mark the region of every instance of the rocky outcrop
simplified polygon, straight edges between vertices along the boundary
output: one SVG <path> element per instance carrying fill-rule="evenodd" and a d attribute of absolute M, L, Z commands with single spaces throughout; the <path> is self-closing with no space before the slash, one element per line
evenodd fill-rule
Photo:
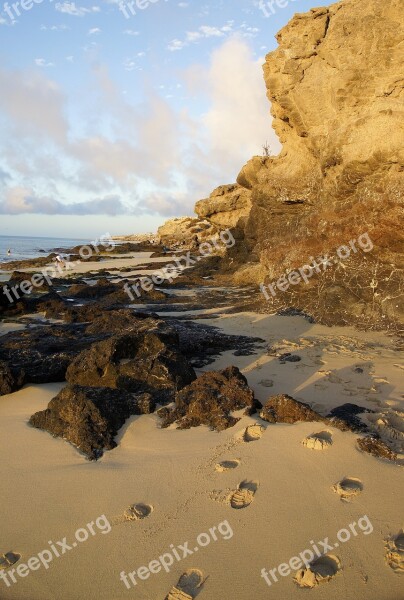
<path fill-rule="evenodd" d="M 75 385 L 68 386 L 61 390 L 57 396 L 51 400 L 47 408 L 31 416 L 29 423 L 34 427 L 47 431 L 56 437 L 60 437 L 70 442 L 82 451 L 89 459 L 96 460 L 101 457 L 104 451 L 113 449 L 117 445 L 114 439 L 120 429 L 131 415 L 142 414 L 142 402 L 139 406 L 137 397 L 118 389 L 84 387 Z"/>
<path fill-rule="evenodd" d="M 235 283 L 275 284 L 279 281 L 282 290 L 263 294 L 257 289 L 257 305 L 270 312 L 296 310 L 326 324 L 354 324 L 367 328 L 395 329 L 404 315 L 403 273 L 404 243 L 400 224 L 403 217 L 402 200 L 404 189 L 404 152 L 402 144 L 404 128 L 402 60 L 403 29 L 401 24 L 401 0 L 368 0 L 343 0 L 326 8 L 316 8 L 304 14 L 298 14 L 276 35 L 280 47 L 267 55 L 264 67 L 264 77 L 273 117 L 273 126 L 283 146 L 279 156 L 255 156 L 241 169 L 236 184 L 217 187 L 208 199 L 197 202 L 195 209 L 198 216 L 219 228 L 228 227 L 233 229 L 237 243 L 228 253 L 228 261 L 223 261 L 224 273 L 232 272 Z M 308 268 L 316 258 L 317 263 L 307 281 L 294 275 L 299 268 Z M 325 256 L 330 262 L 322 263 Z"/>
<path fill-rule="evenodd" d="M 295 423 L 301 421 L 306 421 L 313 422 L 324 421 L 324 418 L 318 413 L 312 410 L 309 405 L 298 401 L 294 399 L 290 396 L 285 394 L 281 394 L 270 397 L 260 413 L 260 417 L 264 420 L 270 423 Z"/>
<path fill-rule="evenodd" d="M 252 192 L 252 207 L 246 228 L 246 242 L 265 270 L 268 284 L 321 256 L 334 254 L 341 245 L 348 246 L 349 257 L 315 273 L 308 283 L 288 284 L 286 290 L 267 297 L 268 310 L 296 307 L 327 323 L 354 323 L 367 327 L 392 327 L 403 315 L 402 283 L 403 241 L 401 231 L 404 158 L 403 146 L 403 78 L 401 74 L 403 31 L 400 21 L 402 8 L 400 0 L 377 1 L 345 0 L 326 8 L 316 8 L 305 14 L 298 14 L 276 35 L 280 46 L 266 57 L 264 75 L 274 119 L 273 125 L 284 147 L 278 157 L 254 157 L 241 171 L 237 182 Z M 373 249 L 369 252 L 349 250 L 349 243 L 366 233 L 372 241 Z"/>
<path fill-rule="evenodd" d="M 268 399 L 260 413 L 260 417 L 265 421 L 272 423 L 287 423 L 292 424 L 298 422 L 321 422 L 326 425 L 335 427 L 341 431 L 364 432 L 368 430 L 368 426 L 360 419 L 359 414 L 373 411 L 353 404 L 345 404 L 335 408 L 327 415 L 323 416 L 312 409 L 309 404 L 298 401 L 286 394 L 273 395 Z"/>
<path fill-rule="evenodd" d="M 229 185 L 224 185 L 217 188 L 212 192 L 209 198 L 197 202 L 195 206 L 195 211 L 199 218 L 203 219 L 207 219 L 221 230 L 237 228 L 244 230 L 245 224 L 251 208 L 251 192 L 236 183 Z"/>
<path fill-rule="evenodd" d="M 175 409 L 162 408 L 159 413 L 163 420 L 162 426 L 166 427 L 176 421 L 179 429 L 187 429 L 204 424 L 215 430 L 220 431 L 233 426 L 239 419 L 231 415 L 231 411 L 246 409 L 245 414 L 253 414 L 261 404 L 255 400 L 253 391 L 248 387 L 248 383 L 237 367 L 229 367 L 221 371 L 204 373 L 200 377 L 177 393 L 175 401 L 176 405 Z"/>
<path fill-rule="evenodd" d="M 182 388 L 193 381 L 196 375 L 186 359 L 178 350 L 178 337 L 175 331 L 161 322 L 152 327 L 114 336 L 94 344 L 74 359 L 69 366 L 66 373 L 66 379 L 69 383 L 87 386 L 116 388 L 137 393 L 150 393 L 155 400 L 163 403 L 173 399 L 176 391 Z"/>
<path fill-rule="evenodd" d="M 214 237 L 217 232 L 216 227 L 206 219 L 193 218 L 189 217 L 183 217 L 170 220 L 163 224 L 158 230 L 158 236 L 162 244 L 169 246 L 182 245 L 190 246 L 197 235 L 199 241 L 204 241 L 213 237 Z"/>

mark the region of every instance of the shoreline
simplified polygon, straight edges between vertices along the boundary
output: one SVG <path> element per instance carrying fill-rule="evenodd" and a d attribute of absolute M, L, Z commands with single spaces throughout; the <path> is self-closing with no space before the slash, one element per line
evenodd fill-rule
<path fill-rule="evenodd" d="M 0 398 L 1 452 L 9 457 L 2 465 L 2 479 L 9 482 L 3 497 L 8 517 L 3 527 L 2 548 L 21 554 L 20 564 L 47 547 L 48 540 L 72 539 L 73 531 L 104 514 L 111 526 L 109 534 L 93 536 L 70 552 L 7 588 L 0 580 L 4 596 L 13 600 L 68 600 L 85 595 L 91 600 L 123 599 L 129 597 L 163 599 L 185 571 L 198 568 L 205 577 L 200 599 L 228 598 L 229 590 L 238 589 L 237 598 L 253 597 L 264 600 L 272 591 L 260 572 L 288 561 L 314 540 L 333 539 L 338 530 L 367 515 L 374 529 L 370 535 L 358 535 L 334 551 L 342 564 L 339 572 L 316 590 L 317 597 L 327 600 L 332 594 L 354 600 L 376 600 L 387 586 L 398 599 L 400 579 L 388 563 L 386 545 L 402 527 L 400 500 L 404 489 L 399 480 L 404 456 L 400 452 L 396 461 L 385 461 L 358 450 L 357 441 L 361 434 L 314 422 L 288 424 L 263 422 L 258 413 L 247 416 L 241 410 L 231 413 L 240 421 L 223 431 L 212 431 L 205 425 L 181 430 L 174 424 L 163 430 L 157 413 L 129 417 L 116 436 L 117 447 L 91 463 L 73 444 L 27 425 L 31 415 L 44 409 L 66 383 L 26 384 L 22 389 Z M 404 404 L 400 390 L 404 363 L 400 367 L 394 339 L 384 333 L 315 324 L 300 316 L 267 315 L 243 310 L 249 290 L 194 276 L 192 269 L 182 274 L 166 295 L 165 286 L 131 307 L 120 295 L 122 305 L 98 306 L 110 324 L 125 307 L 145 319 L 150 311 L 179 332 L 184 344 L 202 345 L 202 354 L 192 359 L 197 377 L 235 365 L 246 378 L 257 400 L 263 404 L 270 397 L 285 393 L 323 415 L 345 403 L 353 403 L 376 412 L 362 415 L 363 420 L 373 427 L 368 418 L 387 419 L 388 415 L 404 413 Z M 55 282 L 56 293 L 75 298 L 73 304 L 96 307 L 103 299 L 79 299 L 71 293 L 93 288 L 101 292 L 100 277 L 122 289 L 123 281 L 150 273 L 150 268 L 140 270 L 144 257 L 81 264 L 70 280 Z M 120 574 L 135 572 L 186 540 L 193 542 L 204 532 L 226 521 L 234 534 L 229 540 L 218 540 L 144 580 L 137 576 L 129 591 Z M 0 323 L 0 341 L 15 328 L 29 333 L 41 318 L 40 329 L 55 321 L 39 305 L 37 314 L 12 317 L 15 323 Z M 298 600 L 302 592 L 290 576 L 278 576 L 278 581 L 270 580 L 278 600 Z M 332 488 L 346 477 L 358 478 L 363 490 L 347 504 Z M 321 430 L 330 432 L 332 444 L 324 450 L 310 450 L 301 442 Z M 125 511 L 135 503 L 151 507 L 151 514 L 139 520 L 126 520 Z M 246 481 L 253 494 L 242 511 L 231 507 Z M 251 444 L 244 440 L 246 428 L 259 425 L 260 434 Z M 393 421 L 379 431 L 386 443 L 397 444 L 389 435 Z M 158 265 L 168 257 L 145 258 L 147 263 Z M 61 327 L 86 327 L 79 324 L 65 325 L 59 314 Z M 241 339 L 257 340 L 243 348 Z M 213 345 L 213 355 L 206 352 L 206 344 Z M 91 570 L 97 576 L 90 582 L 87 576 Z M 171 302 L 172 310 L 159 310 Z M 212 327 L 219 331 L 210 339 Z M 236 311 L 227 313 L 226 305 Z"/>

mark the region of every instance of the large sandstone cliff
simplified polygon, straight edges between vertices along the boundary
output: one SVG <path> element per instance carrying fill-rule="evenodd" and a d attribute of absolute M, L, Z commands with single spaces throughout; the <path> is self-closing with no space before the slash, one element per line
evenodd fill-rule
<path fill-rule="evenodd" d="M 238 184 L 250 192 L 248 218 L 243 218 L 244 252 L 233 250 L 251 264 L 241 264 L 237 275 L 238 281 L 272 282 L 281 276 L 308 263 L 310 258 L 325 254 L 334 255 L 337 248 L 366 233 L 375 245 L 371 252 L 352 252 L 350 257 L 314 275 L 307 284 L 293 285 L 264 301 L 269 310 L 292 307 L 305 311 L 326 323 L 353 323 L 368 327 L 388 327 L 396 324 L 403 312 L 402 302 L 404 157 L 403 148 L 404 131 L 403 78 L 404 49 L 401 0 L 343 0 L 327 8 L 316 8 L 305 14 L 298 14 L 276 35 L 280 46 L 266 57 L 264 76 L 274 119 L 274 127 L 284 147 L 278 157 L 255 157 L 245 165 L 238 177 Z M 209 200 L 197 203 L 197 213 L 209 217 Z M 229 221 L 227 194 L 223 194 L 223 213 Z M 216 223 L 220 224 L 220 208 L 216 197 Z"/>

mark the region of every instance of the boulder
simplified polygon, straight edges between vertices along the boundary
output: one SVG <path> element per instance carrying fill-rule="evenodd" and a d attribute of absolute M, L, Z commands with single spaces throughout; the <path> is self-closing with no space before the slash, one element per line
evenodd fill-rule
<path fill-rule="evenodd" d="M 195 211 L 199 218 L 203 219 L 207 219 L 221 230 L 232 229 L 241 225 L 249 214 L 251 207 L 251 192 L 238 184 L 222 185 L 215 189 L 211 194 L 209 198 L 197 202 L 195 206 Z"/>
<path fill-rule="evenodd" d="M 16 391 L 22 387 L 25 375 L 23 371 L 18 371 L 11 368 L 7 361 L 0 361 L 0 396 L 10 394 Z"/>
<path fill-rule="evenodd" d="M 160 402 L 165 402 L 173 399 L 175 392 L 193 381 L 196 377 L 194 371 L 178 348 L 178 337 L 174 330 L 163 323 L 159 323 L 153 328 L 115 335 L 105 340 L 94 344 L 74 359 L 67 370 L 66 377 L 68 383 L 88 386 L 116 388 L 132 392 L 147 392 L 153 395 L 154 399 Z"/>
<path fill-rule="evenodd" d="M 29 422 L 32 426 L 46 431 L 57 437 L 61 437 L 74 445 L 91 460 L 96 460 L 102 456 L 104 451 L 114 449 L 117 445 L 114 438 L 127 419 L 132 415 L 141 414 L 136 397 L 121 390 L 106 388 L 93 388 L 74 385 L 68 386 L 61 390 L 57 396 L 51 400 L 47 408 L 31 416 Z"/>
<path fill-rule="evenodd" d="M 255 400 L 253 391 L 249 388 L 248 383 L 237 367 L 231 366 L 221 371 L 204 373 L 193 382 L 178 392 L 175 401 L 176 407 L 159 413 L 163 420 L 162 427 L 166 427 L 177 421 L 179 429 L 186 429 L 204 424 L 217 431 L 228 429 L 240 420 L 232 416 L 230 412 L 246 408 L 245 414 L 253 414 L 261 404 Z"/>
<path fill-rule="evenodd" d="M 296 400 L 286 394 L 281 394 L 270 397 L 260 413 L 260 417 L 264 420 L 270 423 L 295 423 L 300 421 L 321 422 L 326 420 L 318 413 L 312 410 L 308 404 Z"/>

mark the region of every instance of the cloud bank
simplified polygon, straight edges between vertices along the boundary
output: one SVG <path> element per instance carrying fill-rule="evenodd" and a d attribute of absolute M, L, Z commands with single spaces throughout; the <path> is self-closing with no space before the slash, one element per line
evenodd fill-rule
<path fill-rule="evenodd" d="M 3 159 L 0 168 L 0 213 L 4 215 L 30 214 L 65 215 L 85 215 L 156 214 L 166 216 L 192 214 L 195 202 L 208 194 L 217 185 L 234 181 L 239 170 L 252 155 L 260 153 L 262 145 L 268 140 L 276 152 L 279 148 L 279 143 L 272 129 L 261 69 L 262 60 L 254 57 L 246 39 L 235 37 L 226 40 L 212 55 L 208 67 L 197 65 L 179 74 L 188 97 L 196 94 L 206 108 L 201 117 L 190 114 L 186 96 L 180 104 L 171 102 L 158 91 L 145 85 L 142 104 L 133 105 L 111 79 L 105 66 L 98 64 L 93 70 L 97 101 L 89 113 L 80 115 L 80 123 L 71 117 L 72 101 L 49 76 L 52 70 L 27 72 L 0 70 L 0 86 L 8 92 L 0 97 L 0 143 Z M 82 16 L 84 10 L 72 3 L 60 3 L 58 10 L 74 16 Z"/>

